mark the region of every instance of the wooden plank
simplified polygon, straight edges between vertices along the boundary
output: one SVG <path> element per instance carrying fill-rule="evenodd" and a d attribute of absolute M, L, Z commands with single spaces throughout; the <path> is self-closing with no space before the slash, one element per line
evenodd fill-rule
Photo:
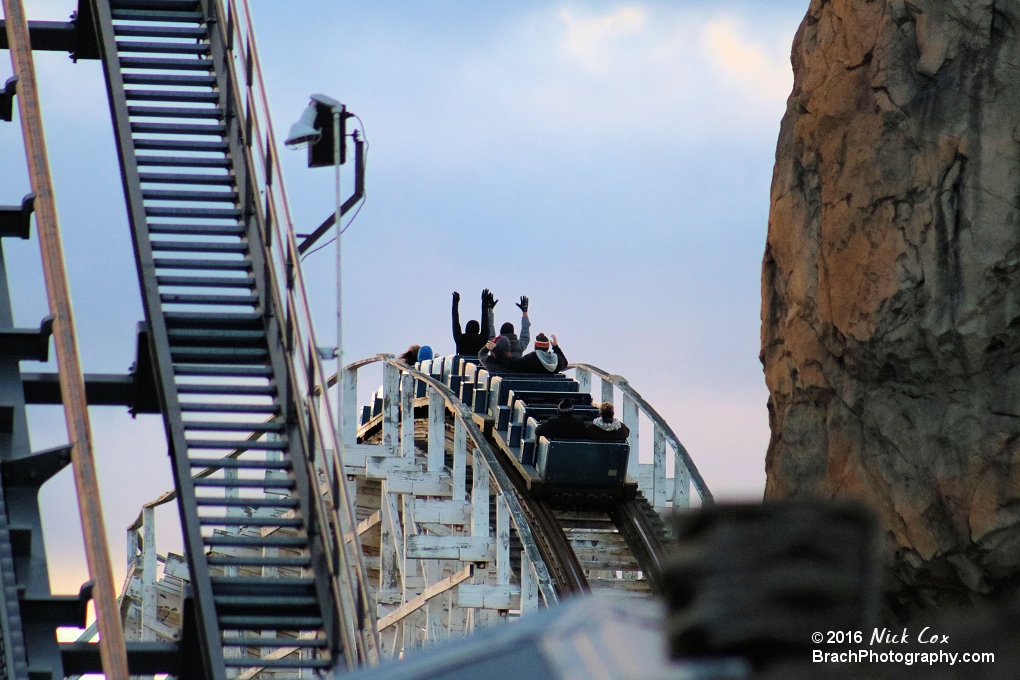
<path fill-rule="evenodd" d="M 614 385 L 608 380 L 602 377 L 601 382 L 601 402 L 606 402 L 613 403 L 614 399 Z"/>
<path fill-rule="evenodd" d="M 411 472 L 398 470 L 389 473 L 386 479 L 389 493 L 408 494 L 422 496 L 452 496 L 452 490 L 451 475 L 446 472 Z"/>
<path fill-rule="evenodd" d="M 112 680 L 127 680 L 129 674 L 123 631 L 110 559 L 95 460 L 84 380 L 76 339 L 69 286 L 44 133 L 28 24 L 21 0 L 3 0 L 6 33 L 14 74 L 18 77 L 17 96 L 31 189 L 35 195 L 34 212 L 50 314 L 53 318 L 52 334 L 68 437 L 71 444 L 71 458 L 89 574 L 94 583 L 93 598 L 100 638 L 99 646 L 102 667 L 105 675 Z"/>
<path fill-rule="evenodd" d="M 417 463 L 413 457 L 411 458 L 400 456 L 371 456 L 367 458 L 365 466 L 365 476 L 369 479 L 386 479 L 390 472 L 399 471 L 416 472 L 421 471 L 421 465 Z"/>
<path fill-rule="evenodd" d="M 431 386 L 428 389 L 429 405 L 428 438 L 428 459 L 427 470 L 432 471 L 442 470 L 445 464 L 445 402 L 441 393 Z"/>
<path fill-rule="evenodd" d="M 142 508 L 143 523 L 142 566 L 141 583 L 142 587 L 141 596 L 142 605 L 141 610 L 142 626 L 141 641 L 156 641 L 156 634 L 145 625 L 157 620 L 157 591 L 155 587 L 157 572 L 157 554 L 155 540 L 155 508 L 147 505 Z"/>
<path fill-rule="evenodd" d="M 496 553 L 497 583 L 501 585 L 509 585 L 511 568 L 510 561 L 510 523 L 509 510 L 503 494 L 499 494 L 496 503 L 497 516 L 496 527 Z"/>
<path fill-rule="evenodd" d="M 637 404 L 625 391 L 622 396 L 622 415 L 621 420 L 630 430 L 628 441 L 630 445 L 630 453 L 628 467 L 628 474 L 636 478 L 639 468 L 639 413 Z"/>
<path fill-rule="evenodd" d="M 665 434 L 661 427 L 655 424 L 653 439 L 653 464 L 652 493 L 649 498 L 654 508 L 664 508 L 669 497 L 667 484 L 666 467 L 666 441 Z"/>
<path fill-rule="evenodd" d="M 495 559 L 495 543 L 489 536 L 438 536 L 422 534 L 408 536 L 406 540 L 406 555 L 408 559 L 434 560 L 454 560 L 478 562 L 486 562 Z"/>
<path fill-rule="evenodd" d="M 690 508 L 690 490 L 691 476 L 690 472 L 678 454 L 675 459 L 675 472 L 673 480 L 673 510 L 686 509 Z"/>
<path fill-rule="evenodd" d="M 533 565 L 526 551 L 521 551 L 521 602 L 520 607 L 522 616 L 523 614 L 537 610 L 539 606 L 539 593 L 538 582 Z"/>
<path fill-rule="evenodd" d="M 394 448 L 398 446 L 399 432 L 400 380 L 400 372 L 398 368 L 388 363 L 383 363 L 383 415 L 382 444 Z"/>
<path fill-rule="evenodd" d="M 520 587 L 509 585 L 477 584 L 461 584 L 457 589 L 457 598 L 458 606 L 485 609 L 503 610 L 520 608 Z"/>
<path fill-rule="evenodd" d="M 383 602 L 379 597 L 379 593 L 386 591 L 393 591 L 401 589 L 402 545 L 401 534 L 396 511 L 396 497 L 386 492 L 386 482 L 383 480 L 381 490 L 382 506 L 379 512 L 380 522 L 380 576 L 376 600 L 377 604 Z"/>
<path fill-rule="evenodd" d="M 401 380 L 401 394 L 400 409 L 401 413 L 400 430 L 400 455 L 413 458 L 415 453 L 414 444 L 414 378 L 406 373 Z"/>
<path fill-rule="evenodd" d="M 340 392 L 340 401 L 339 408 L 341 415 L 341 438 L 345 451 L 350 446 L 357 444 L 357 431 L 359 424 L 357 399 L 358 379 L 356 369 L 345 369 L 342 373 Z"/>
<path fill-rule="evenodd" d="M 473 565 L 469 565 L 460 571 L 426 588 L 422 594 L 405 604 L 395 611 L 379 619 L 378 624 L 378 630 L 382 631 L 400 621 L 410 614 L 418 610 L 434 597 L 448 591 L 473 575 Z"/>
<path fill-rule="evenodd" d="M 455 417 L 453 455 L 453 499 L 459 501 L 466 501 L 466 471 L 467 449 L 467 434 L 465 426 L 460 417 Z"/>
<path fill-rule="evenodd" d="M 476 448 L 473 453 L 473 473 L 472 496 L 471 502 L 473 510 L 472 519 L 472 536 L 489 536 L 489 471 L 480 452 Z"/>
<path fill-rule="evenodd" d="M 462 500 L 445 500 L 421 499 L 416 502 L 415 511 L 415 520 L 420 523 L 429 523 L 466 526 L 471 524 L 472 513 L 470 504 Z"/>
<path fill-rule="evenodd" d="M 577 368 L 575 371 L 575 378 L 579 384 L 579 393 L 590 393 L 591 389 L 591 380 L 592 376 L 591 372 L 583 368 Z"/>
<path fill-rule="evenodd" d="M 369 530 L 380 523 L 381 514 L 380 511 L 376 511 L 367 518 L 361 521 L 356 529 L 359 536 L 362 535 Z M 345 535 L 345 540 L 349 542 L 354 540 L 353 532 L 347 532 Z M 263 535 L 267 535 L 264 532 Z"/>

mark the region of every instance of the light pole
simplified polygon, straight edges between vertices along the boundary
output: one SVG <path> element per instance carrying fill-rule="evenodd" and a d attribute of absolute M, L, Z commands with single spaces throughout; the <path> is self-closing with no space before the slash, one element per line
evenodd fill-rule
<path fill-rule="evenodd" d="M 346 160 L 346 120 L 350 115 L 343 104 L 325 95 L 315 94 L 302 116 L 290 129 L 285 145 L 293 149 L 308 148 L 308 167 L 334 166 L 335 172 L 335 208 L 332 220 L 328 220 L 312 235 L 316 238 L 320 237 L 332 222 L 336 229 L 336 271 L 337 391 L 337 413 L 336 417 L 339 446 L 343 447 L 344 433 L 343 337 L 342 236 L 341 217 L 346 212 L 342 195 L 341 166 Z M 359 186 L 363 180 L 363 171 L 361 147 L 359 142 L 357 162 Z M 311 245 L 307 239 L 298 250 L 302 253 Z M 363 193 L 363 187 L 352 198 L 356 202 Z"/>

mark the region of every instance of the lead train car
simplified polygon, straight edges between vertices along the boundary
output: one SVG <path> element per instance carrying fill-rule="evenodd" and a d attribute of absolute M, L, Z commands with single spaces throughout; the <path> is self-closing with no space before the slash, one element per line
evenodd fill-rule
<path fill-rule="evenodd" d="M 534 437 L 537 424 L 556 414 L 558 402 L 567 397 L 573 402 L 575 415 L 590 421 L 599 414 L 589 393 L 579 391 L 579 383 L 562 374 L 536 375 L 504 373 L 494 374 L 479 366 L 476 357 L 448 356 L 420 363 L 418 369 L 444 382 L 476 414 L 476 418 L 520 476 L 530 495 L 562 506 L 578 508 L 604 505 L 635 497 L 638 483 L 626 475 L 631 446 L 626 442 L 609 442 L 558 440 Z"/>

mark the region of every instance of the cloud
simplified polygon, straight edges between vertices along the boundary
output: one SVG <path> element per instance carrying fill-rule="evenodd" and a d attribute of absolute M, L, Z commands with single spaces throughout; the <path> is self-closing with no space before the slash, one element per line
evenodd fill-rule
<path fill-rule="evenodd" d="M 703 44 L 709 56 L 722 72 L 739 82 L 746 88 L 758 91 L 763 96 L 769 99 L 786 100 L 792 88 L 792 70 L 789 63 L 777 61 L 762 44 L 749 41 L 742 36 L 738 22 L 733 17 L 721 17 L 708 22 L 703 29 Z"/>
<path fill-rule="evenodd" d="M 647 13 L 643 7 L 628 5 L 624 5 L 602 15 L 586 15 L 572 9 L 561 9 L 557 14 L 566 27 L 566 34 L 561 44 L 565 51 L 578 57 L 590 71 L 604 64 L 606 53 L 613 43 L 623 38 L 637 35 L 645 28 Z"/>

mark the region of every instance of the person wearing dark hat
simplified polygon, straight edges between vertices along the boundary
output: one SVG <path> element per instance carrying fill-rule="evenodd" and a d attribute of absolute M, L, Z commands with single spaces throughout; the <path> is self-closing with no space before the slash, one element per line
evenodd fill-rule
<path fill-rule="evenodd" d="M 487 361 L 505 372 L 539 375 L 546 375 L 560 372 L 567 367 L 568 361 L 559 346 L 555 335 L 549 340 L 544 333 L 540 333 L 534 341 L 535 351 L 526 354 L 519 358 L 492 352 L 495 347 L 494 341 L 490 341 L 487 347 Z"/>
<path fill-rule="evenodd" d="M 517 358 L 522 357 L 530 342 L 530 331 L 531 323 L 528 314 L 529 301 L 527 296 L 521 296 L 520 302 L 515 305 L 522 311 L 521 330 L 520 336 L 516 335 L 514 326 L 510 321 L 501 325 L 499 334 L 507 339 L 510 344 L 510 356 Z M 488 318 L 489 324 L 486 329 L 487 337 L 491 339 L 495 336 L 494 327 L 494 307 L 497 302 L 490 292 L 489 301 L 490 301 Z"/>
<path fill-rule="evenodd" d="M 615 418 L 615 412 L 613 404 L 607 401 L 602 403 L 599 407 L 599 416 L 590 423 L 586 423 L 587 433 L 587 438 L 598 441 L 607 441 L 624 442 L 628 440 L 630 432 L 627 426 Z"/>
<path fill-rule="evenodd" d="M 462 333 L 459 315 L 459 306 L 460 296 L 459 292 L 453 292 L 452 315 L 452 324 L 453 336 L 456 347 L 456 353 L 459 355 L 476 356 L 486 343 L 486 338 L 481 331 L 491 324 L 488 318 L 489 309 L 488 302 L 491 296 L 488 289 L 484 289 L 481 296 L 482 306 L 481 326 L 475 319 L 468 321 Z"/>
<path fill-rule="evenodd" d="M 498 336 L 492 340 L 488 341 L 478 354 L 480 362 L 485 369 L 498 372 L 505 371 L 504 362 L 511 358 L 510 351 L 511 346 L 509 340 L 503 336 Z"/>
<path fill-rule="evenodd" d="M 558 403 L 557 415 L 551 417 L 537 427 L 535 431 L 536 441 L 543 436 L 549 439 L 584 440 L 590 439 L 586 422 L 574 415 L 572 402 L 568 399 L 564 399 Z"/>

